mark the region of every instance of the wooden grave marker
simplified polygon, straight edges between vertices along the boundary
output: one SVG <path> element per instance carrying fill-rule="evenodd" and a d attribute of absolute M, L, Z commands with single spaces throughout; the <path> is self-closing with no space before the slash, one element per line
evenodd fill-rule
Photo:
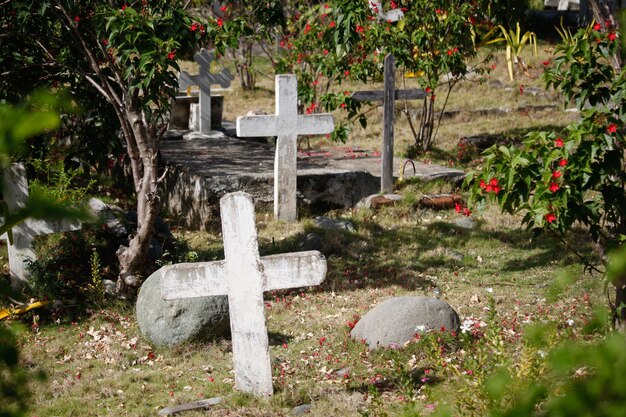
<path fill-rule="evenodd" d="M 393 170 L 394 136 L 395 100 L 400 100 L 423 99 L 426 95 L 425 91 L 421 89 L 395 89 L 395 57 L 391 54 L 387 54 L 384 60 L 384 87 L 383 91 L 377 90 L 359 91 L 355 92 L 351 95 L 352 99 L 362 102 L 367 101 L 383 101 L 383 133 L 382 156 L 381 181 L 381 193 L 391 193 L 393 189 Z"/>
<path fill-rule="evenodd" d="M 26 267 L 26 260 L 36 260 L 36 255 L 32 247 L 35 236 L 39 235 L 78 230 L 82 227 L 79 220 L 48 220 L 28 218 L 12 228 L 12 243 L 8 238 L 7 233 L 2 234 L 0 238 L 7 241 L 9 264 L 12 287 L 18 289 L 26 285 L 29 277 Z M 7 205 L 9 212 L 14 212 L 24 207 L 29 198 L 28 184 L 25 167 L 21 164 L 13 164 L 5 170 L 3 175 L 4 186 L 3 190 L 4 196 L 4 201 Z"/>
<path fill-rule="evenodd" d="M 297 187 L 297 135 L 310 135 L 331 133 L 334 129 L 333 115 L 329 114 L 298 115 L 297 105 L 298 100 L 297 89 L 297 80 L 295 75 L 276 75 L 275 87 L 276 115 L 262 115 L 242 116 L 238 117 L 236 122 L 237 136 L 246 137 L 277 136 L 274 172 L 274 214 L 276 219 L 291 222 L 297 219 L 296 195 Z"/>
<path fill-rule="evenodd" d="M 167 300 L 220 295 L 228 295 L 236 389 L 259 396 L 271 396 L 273 392 L 267 330 L 265 322 L 263 291 L 319 285 L 325 278 L 327 267 L 325 257 L 318 250 L 259 257 L 254 207 L 251 195 L 241 191 L 225 195 L 220 201 L 225 260 L 221 261 L 169 265 L 161 268 L 154 274 L 161 274 L 162 284 L 162 297 Z"/>
<path fill-rule="evenodd" d="M 224 88 L 228 88 L 234 78 L 227 68 L 223 68 L 219 73 L 215 74 L 210 72 L 211 66 L 211 62 L 214 61 L 214 53 L 202 48 L 200 52 L 194 54 L 194 60 L 199 64 L 200 68 L 197 75 L 191 75 L 184 71 L 181 72 L 179 78 L 179 89 L 186 90 L 192 86 L 198 86 L 200 91 L 199 94 L 198 105 L 191 105 L 192 118 L 196 112 L 195 119 L 198 123 L 197 131 L 206 133 L 211 131 L 211 85 L 218 84 Z M 191 131 L 196 127 L 190 126 Z"/>

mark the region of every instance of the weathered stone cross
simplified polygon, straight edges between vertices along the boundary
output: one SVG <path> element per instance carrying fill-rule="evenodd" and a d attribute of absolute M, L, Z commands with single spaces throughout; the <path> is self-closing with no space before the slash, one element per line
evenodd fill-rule
<path fill-rule="evenodd" d="M 45 220 L 29 218 L 12 228 L 12 243 L 10 242 L 6 233 L 1 235 L 0 238 L 7 241 L 11 283 L 13 288 L 20 288 L 26 285 L 28 278 L 25 260 L 36 260 L 36 255 L 32 247 L 33 239 L 38 235 L 69 231 L 79 230 L 82 224 L 78 221 L 62 220 Z M 3 175 L 4 186 L 3 190 L 4 200 L 10 213 L 24 207 L 29 197 L 27 177 L 23 164 L 12 164 L 9 168 L 5 169 Z"/>
<path fill-rule="evenodd" d="M 327 134 L 335 129 L 332 115 L 326 114 L 298 115 L 297 104 L 297 80 L 295 75 L 277 75 L 275 83 L 276 97 L 276 115 L 259 115 L 238 117 L 236 124 L 238 137 L 246 137 L 277 136 L 274 172 L 274 214 L 276 219 L 291 222 L 297 219 L 296 197 L 297 185 L 297 135 Z"/>
<path fill-rule="evenodd" d="M 203 48 L 200 52 L 194 54 L 194 60 L 199 64 L 200 68 L 197 75 L 189 75 L 186 71 L 182 71 L 179 77 L 179 89 L 184 90 L 192 86 L 196 85 L 200 88 L 198 110 L 199 118 L 199 132 L 209 132 L 211 129 L 211 85 L 218 84 L 224 88 L 228 88 L 231 82 L 234 78 L 226 68 L 223 68 L 219 74 L 214 74 L 210 72 L 211 63 L 214 59 L 214 54 Z"/>
<path fill-rule="evenodd" d="M 162 297 L 167 300 L 228 294 L 236 389 L 260 396 L 269 396 L 273 394 L 272 375 L 264 310 L 263 291 L 319 285 L 325 278 L 327 268 L 324 256 L 319 251 L 310 251 L 268 256 L 260 258 L 258 248 L 254 206 L 251 195 L 241 192 L 225 195 L 220 201 L 225 257 L 224 261 L 168 265 L 155 272 L 161 275 Z"/>

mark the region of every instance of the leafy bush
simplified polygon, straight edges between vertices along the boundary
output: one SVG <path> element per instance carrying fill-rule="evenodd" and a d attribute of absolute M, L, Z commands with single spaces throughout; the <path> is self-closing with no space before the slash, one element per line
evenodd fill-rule
<path fill-rule="evenodd" d="M 618 74 L 610 64 L 610 58 L 619 46 L 614 31 L 603 32 L 597 24 L 579 31 L 570 39 L 557 47 L 554 67 L 546 71 L 544 78 L 549 86 L 553 85 L 565 94 L 566 99 L 573 99 L 581 110 L 581 120 L 568 126 L 564 132 L 531 132 L 520 147 L 508 146 L 493 147 L 484 152 L 485 163 L 481 171 L 470 174 L 466 181 L 474 204 L 481 204 L 488 199 L 495 200 L 505 212 L 524 213 L 523 223 L 530 227 L 564 233 L 577 221 L 590 227 L 590 235 L 608 249 L 626 239 L 626 195 L 624 184 L 626 180 L 623 131 L 621 127 L 626 119 L 626 78 L 623 71 Z M 588 109 L 582 109 L 587 101 L 593 106 Z"/>
<path fill-rule="evenodd" d="M 40 255 L 38 259 L 29 263 L 30 279 L 30 284 L 33 295 L 42 298 L 62 300 L 74 300 L 82 302 L 87 294 L 93 301 L 97 301 L 98 295 L 94 293 L 94 277 L 93 252 L 98 253 L 98 262 L 108 267 L 99 269 L 98 278 L 103 279 L 115 280 L 118 272 L 110 266 L 115 264 L 115 251 L 121 243 L 113 238 L 105 227 L 100 227 L 84 225 L 82 231 L 67 233 L 59 238 L 53 236 L 42 239 L 45 243 L 45 251 L 40 246 L 37 251 Z"/>

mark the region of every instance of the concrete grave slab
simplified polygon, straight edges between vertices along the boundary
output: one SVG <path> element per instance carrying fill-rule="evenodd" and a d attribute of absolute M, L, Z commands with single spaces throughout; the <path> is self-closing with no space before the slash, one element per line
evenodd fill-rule
<path fill-rule="evenodd" d="M 176 141 L 163 141 L 160 147 L 161 163 L 169 168 L 164 180 L 162 200 L 164 209 L 171 214 L 178 217 L 181 224 L 193 229 L 208 229 L 219 223 L 219 199 L 229 192 L 244 191 L 253 195 L 257 209 L 271 209 L 273 201 L 274 150 L 271 145 L 227 137 L 206 137 L 199 135 L 192 140 Z M 366 196 L 378 193 L 380 189 L 381 161 L 380 152 L 346 147 L 339 147 L 311 152 L 299 152 L 297 160 L 297 197 L 299 205 L 308 207 L 311 212 L 320 213 L 332 209 L 352 208 Z M 425 180 L 441 179 L 457 182 L 464 177 L 464 171 L 436 165 L 415 162 L 415 171 L 411 167 L 405 171 L 403 179 L 418 178 Z M 399 167 L 404 160 L 394 158 L 394 166 Z"/>

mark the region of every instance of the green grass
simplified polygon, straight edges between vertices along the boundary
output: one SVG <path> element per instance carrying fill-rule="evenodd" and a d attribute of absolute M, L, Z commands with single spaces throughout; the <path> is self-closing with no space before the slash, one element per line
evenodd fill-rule
<path fill-rule="evenodd" d="M 327 213 L 354 222 L 356 232 L 318 230 L 310 218 L 291 225 L 273 220 L 271 213 L 256 213 L 261 255 L 299 250 L 307 233 L 318 233 L 329 266 L 326 281 L 319 287 L 266 294 L 266 314 L 276 394 L 271 398 L 256 398 L 235 391 L 229 340 L 157 349 L 140 336 L 131 303 L 114 303 L 105 310 L 96 309 L 69 320 L 63 315 L 57 324 L 42 314 L 42 324 L 20 340 L 25 368 L 46 372 L 46 383 L 33 383 L 33 416 L 154 416 L 159 408 L 222 395 L 227 400 L 209 412 L 217 416 L 287 416 L 296 405 L 313 404 L 310 416 L 420 416 L 449 405 L 460 416 L 485 416 L 490 403 L 485 390 L 490 376 L 499 368 L 510 369 L 516 382 L 545 375 L 545 360 L 539 352 L 562 341 L 601 339 L 606 327 L 590 334 L 583 331 L 585 322 L 592 320 L 595 309 L 605 305 L 602 278 L 584 273 L 582 263 L 554 237 L 521 230 L 519 217 L 502 214 L 492 205 L 472 215 L 477 227 L 469 231 L 453 225 L 461 216 L 453 211 L 428 211 L 415 204 L 425 194 L 455 191 L 449 183 L 404 181 L 395 187 L 406 199 L 396 206 L 373 210 L 349 210 Z M 447 110 L 461 111 L 442 123 L 435 149 L 421 159 L 458 166 L 456 143 L 461 136 L 495 134 L 516 138 L 529 130 L 552 126 L 558 129 L 577 116 L 557 109 L 526 113 L 512 112 L 502 116 L 487 116 L 471 113 L 477 109 L 561 103 L 549 92 L 536 97 L 519 94 L 519 85 L 540 86 L 541 62 L 547 55 L 529 59 L 533 79 L 523 76 L 510 84 L 500 51 L 493 75 L 504 87 L 466 80 L 452 94 Z M 349 325 L 382 300 L 399 295 L 434 295 L 436 288 L 464 319 L 486 324 L 473 336 L 428 335 L 401 349 L 386 349 L 370 352 L 362 343 L 349 339 Z M 273 83 L 260 76 L 258 92 L 242 92 L 235 83 L 225 99 L 225 118 L 230 120 L 255 108 L 274 113 Z M 200 260 L 223 259 L 220 231 L 201 232 L 178 229 L 177 235 Z M 378 147 L 380 115 L 375 112 L 369 129 L 355 129 L 349 142 L 365 147 Z M 566 237 L 572 246 L 597 261 L 584 230 L 575 230 Z M 547 325 L 548 347 L 538 347 L 523 337 L 529 328 L 542 324 Z M 412 142 L 406 122 L 399 120 L 396 129 L 396 151 L 400 156 Z M 509 388 L 501 399 L 504 406 L 513 396 L 516 388 Z M 558 277 L 569 277 L 562 289 L 554 286 Z M 312 143 L 314 147 L 335 145 L 322 139 Z M 190 417 L 208 414 L 202 410 L 185 412 Z M 365 87 L 354 83 L 352 89 Z"/>

